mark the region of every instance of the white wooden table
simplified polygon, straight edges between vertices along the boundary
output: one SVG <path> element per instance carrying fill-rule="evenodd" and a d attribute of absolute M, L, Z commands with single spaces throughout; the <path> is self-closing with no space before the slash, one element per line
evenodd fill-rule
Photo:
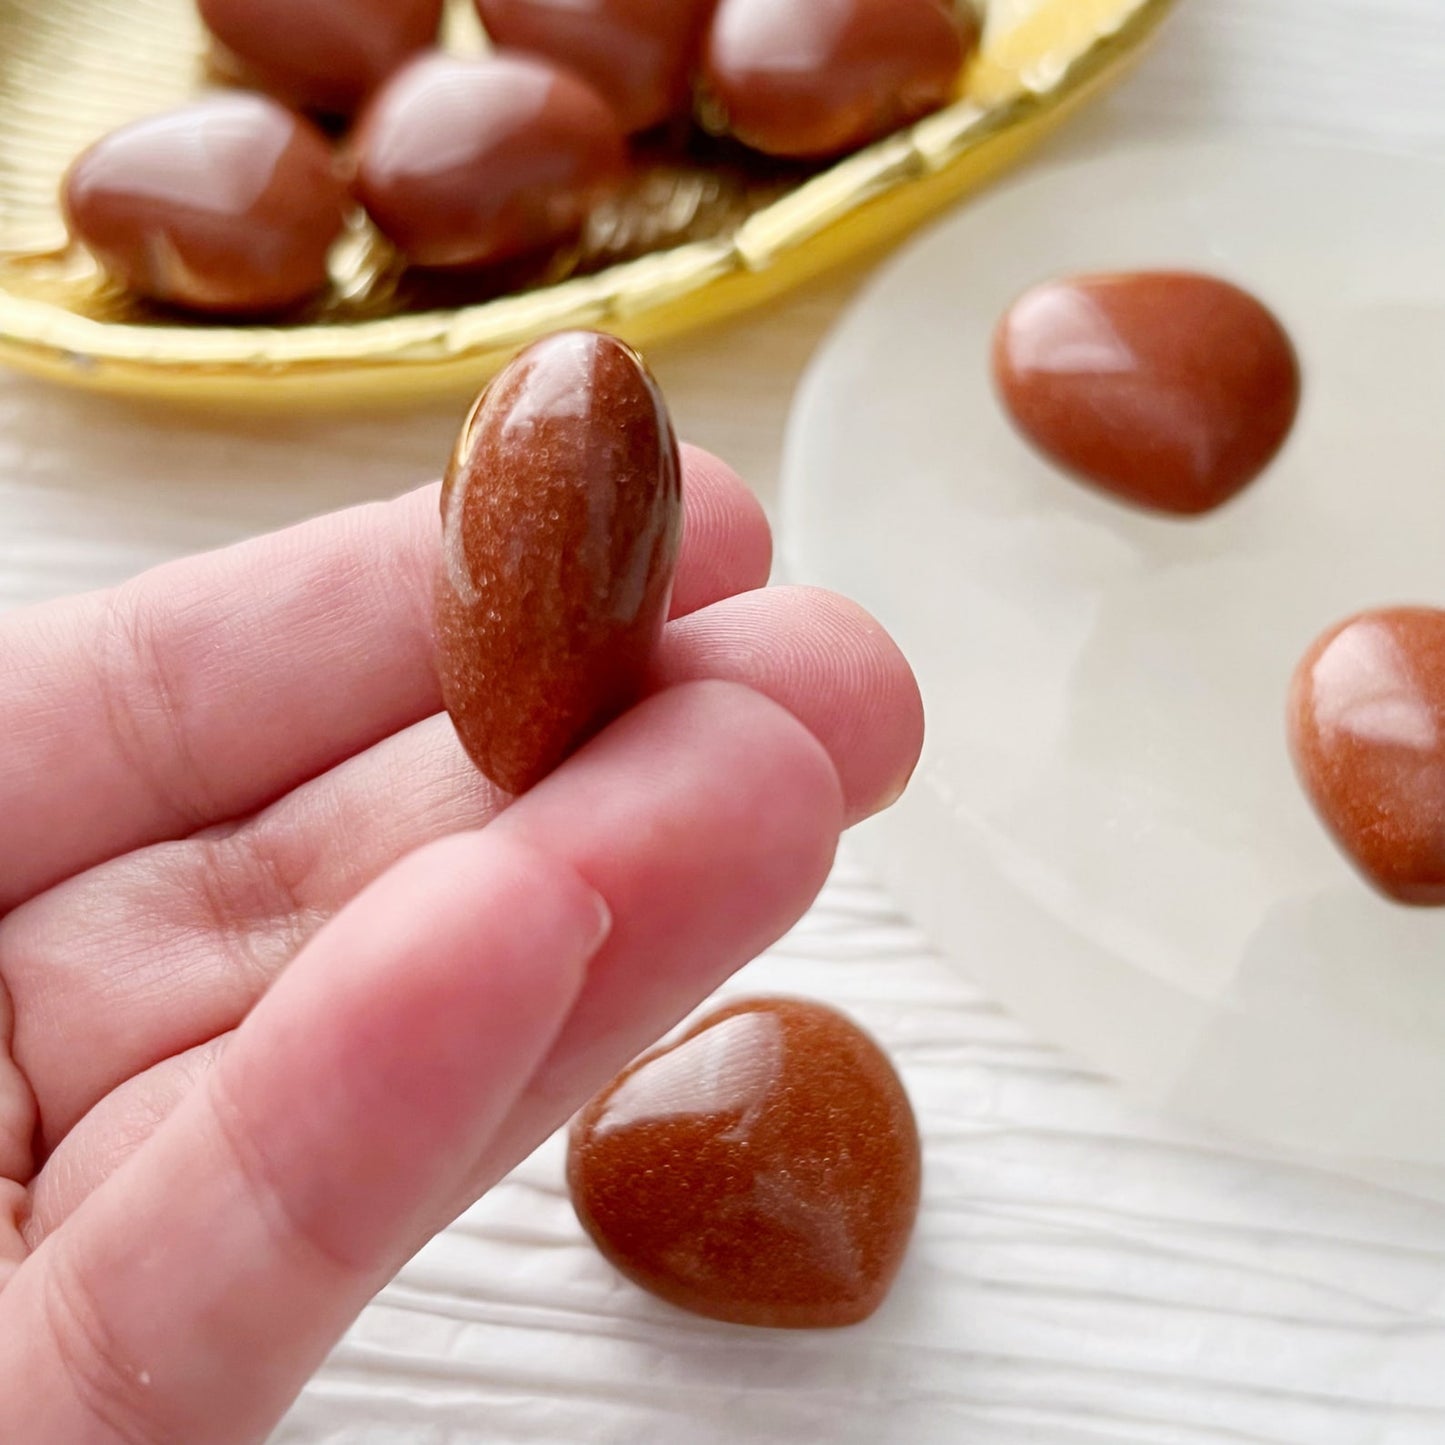
<path fill-rule="evenodd" d="M 927 1134 L 927 1198 L 915 1250 L 894 1297 L 870 1325 L 841 1334 L 778 1337 L 733 1331 L 674 1314 L 621 1284 L 581 1240 L 562 1193 L 556 1140 L 418 1259 L 367 1314 L 282 1427 L 282 1441 L 787 1442 L 805 1440 L 975 1445 L 1248 1442 L 1276 1445 L 1428 1445 L 1445 1440 L 1445 1209 L 1262 1158 L 1260 1151 L 1132 1110 L 1113 1088 L 1020 1030 L 918 936 L 846 857 L 823 899 L 793 937 L 748 970 L 733 990 L 794 990 L 834 999 L 883 1037 L 905 1071 Z M 403 417 L 241 420 L 134 409 L 0 376 L 0 608 L 110 582 L 155 562 L 418 482 L 435 473 L 448 448 L 456 407 Z M 1445 4 L 1433 0 L 1182 0 L 1181 12 L 1139 75 L 1051 148 L 1045 161 L 1182 125 L 1283 127 L 1385 145 L 1445 150 Z M 771 502 L 789 392 L 811 349 L 858 281 L 844 276 L 753 319 L 671 347 L 654 358 L 686 434 L 732 460 Z"/>

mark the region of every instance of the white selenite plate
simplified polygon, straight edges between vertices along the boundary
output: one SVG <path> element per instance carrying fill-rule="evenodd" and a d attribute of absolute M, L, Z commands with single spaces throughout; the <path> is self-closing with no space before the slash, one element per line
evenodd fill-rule
<path fill-rule="evenodd" d="M 784 470 L 785 555 L 792 576 L 856 596 L 896 634 L 921 676 L 931 728 L 924 763 L 909 797 L 867 834 L 873 859 L 902 903 L 951 957 L 1029 1022 L 1162 1104 L 1299 1153 L 1329 1155 L 1383 1177 L 1445 1169 L 1445 910 L 1404 910 L 1370 892 L 1326 837 L 1297 786 L 1286 752 L 1282 702 L 1294 663 L 1318 631 L 1362 606 L 1445 601 L 1445 168 L 1415 157 L 1253 140 L 1139 146 L 1036 173 L 944 221 L 874 278 L 812 365 L 793 413 Z M 1230 506 L 1203 520 L 1157 519 L 1068 481 L 1013 432 L 990 388 L 989 339 L 1000 312 L 1027 284 L 1063 272 L 1178 266 L 1219 273 L 1257 292 L 1282 315 L 1302 354 L 1306 396 L 1294 437 L 1272 470 Z"/>

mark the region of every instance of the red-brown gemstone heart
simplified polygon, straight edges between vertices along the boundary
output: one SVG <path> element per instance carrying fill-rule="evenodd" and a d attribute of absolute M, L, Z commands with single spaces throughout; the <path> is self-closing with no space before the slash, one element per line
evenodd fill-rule
<path fill-rule="evenodd" d="M 1299 777 L 1326 827 L 1367 879 L 1390 898 L 1409 904 L 1445 904 L 1445 611 L 1418 606 L 1364 612 L 1331 629 L 1313 644 L 1296 669 L 1287 711 L 1289 740 Z"/>
<path fill-rule="evenodd" d="M 489 35 L 497 45 L 542 55 L 584 77 L 613 107 L 624 130 L 631 133 L 645 130 L 689 111 L 692 77 L 700 59 L 705 26 L 717 0 L 570 0 L 564 5 L 551 0 L 475 0 Z"/>
<path fill-rule="evenodd" d="M 1021 432 L 1056 463 L 1078 477 L 1145 509 L 1184 515 L 1207 512 L 1227 501 L 1259 475 L 1283 446 L 1296 416 L 1301 390 L 1294 347 L 1279 322 L 1257 299 L 1229 283 L 1209 276 L 1175 272 L 1142 272 L 1080 277 L 1049 282 L 1026 293 L 1006 312 L 995 337 L 994 368 L 998 390 Z"/>
<path fill-rule="evenodd" d="M 847 1325 L 863 1319 L 878 1307 L 900 1267 L 918 1209 L 921 1170 L 919 1138 L 911 1106 L 896 1073 L 877 1045 L 852 1022 L 831 1009 L 804 1001 L 761 999 L 731 1005 L 706 1017 L 682 1038 L 630 1065 L 574 1122 L 567 1177 L 578 1217 L 603 1254 L 630 1279 L 671 1303 L 713 1318 L 749 1325 L 804 1328 Z"/>
<path fill-rule="evenodd" d="M 532 786 L 596 730 L 636 700 L 667 614 L 681 537 L 681 476 L 676 440 L 661 392 L 637 354 L 610 335 L 566 331 L 537 342 L 513 361 L 480 397 L 460 437 L 441 495 L 443 542 L 436 597 L 438 659 L 444 701 L 469 756 L 498 786 L 514 794 Z"/>
<path fill-rule="evenodd" d="M 325 138 L 315 127 L 267 97 L 243 94 L 219 94 L 128 124 L 94 142 L 71 166 L 61 191 L 68 227 L 115 279 L 146 299 L 221 316 L 259 316 L 284 310 L 324 289 L 328 283 L 328 254 L 344 227 L 350 204 L 346 185 Z"/>
<path fill-rule="evenodd" d="M 977 43 L 978 32 L 971 8 L 928 0 L 721 0 L 709 31 L 701 82 L 708 106 L 728 132 L 748 146 L 776 156 L 823 158 L 854 150 L 942 107 L 954 96 L 965 57 Z"/>

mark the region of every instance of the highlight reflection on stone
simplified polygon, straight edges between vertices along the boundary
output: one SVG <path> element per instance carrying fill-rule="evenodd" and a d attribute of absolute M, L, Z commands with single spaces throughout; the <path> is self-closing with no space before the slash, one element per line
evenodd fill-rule
<path fill-rule="evenodd" d="M 1048 282 L 1029 291 L 1010 307 L 996 331 L 993 362 L 997 389 L 1020 431 L 1048 457 L 1079 478 L 1141 507 L 1184 516 L 1208 512 L 1235 496 L 1269 465 L 1288 437 L 1298 409 L 1301 379 L 1293 346 L 1279 321 L 1255 297 L 1218 278 L 1187 273 L 1141 272 L 1071 278 Z"/>
<path fill-rule="evenodd" d="M 579 1218 L 603 1254 L 630 1279 L 675 1305 L 713 1318 L 749 1325 L 803 1328 L 847 1325 L 864 1319 L 880 1305 L 902 1262 L 918 1208 L 921 1168 L 919 1137 L 911 1107 L 892 1065 L 874 1042 L 847 1018 L 819 1004 L 785 999 L 758 999 L 732 1005 L 707 1016 L 680 1040 L 633 1063 L 577 1117 L 570 1139 L 568 1181 Z"/>
<path fill-rule="evenodd" d="M 1368 880 L 1389 897 L 1408 904 L 1445 905 L 1445 611 L 1417 606 L 1365 612 L 1331 629 L 1313 644 L 1295 672 L 1288 708 L 1289 743 L 1300 779 L 1327 829 Z"/>

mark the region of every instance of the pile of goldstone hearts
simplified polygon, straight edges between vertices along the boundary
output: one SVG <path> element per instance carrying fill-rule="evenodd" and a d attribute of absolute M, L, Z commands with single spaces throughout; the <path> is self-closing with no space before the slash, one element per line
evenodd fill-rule
<path fill-rule="evenodd" d="M 591 211 L 625 185 L 637 144 L 654 158 L 699 123 L 765 156 L 817 161 L 851 152 L 939 108 L 953 98 L 979 32 L 967 0 L 580 0 L 475 0 L 494 50 L 466 58 L 436 49 L 444 0 L 198 0 L 221 67 L 242 86 L 124 127 L 99 140 L 73 164 L 62 186 L 62 207 L 72 234 L 114 280 L 139 299 L 204 315 L 250 319 L 280 316 L 327 292 L 331 250 L 360 206 L 405 264 L 419 271 L 468 274 L 547 253 L 576 236 Z"/>

